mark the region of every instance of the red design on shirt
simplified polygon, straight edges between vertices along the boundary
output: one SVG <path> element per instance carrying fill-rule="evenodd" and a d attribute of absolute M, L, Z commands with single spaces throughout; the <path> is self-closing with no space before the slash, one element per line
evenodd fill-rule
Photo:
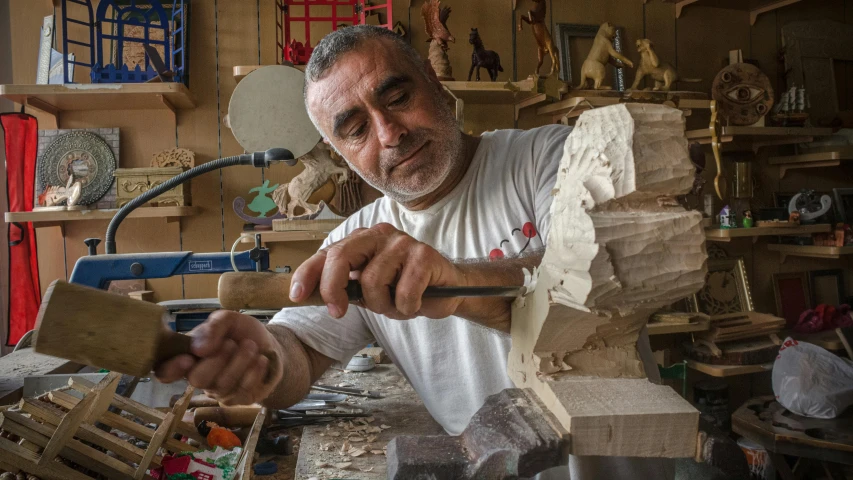
<path fill-rule="evenodd" d="M 527 249 L 532 239 L 538 236 L 537 230 L 534 224 L 528 221 L 520 228 L 514 228 L 511 232 L 510 238 L 518 232 L 520 232 L 527 240 L 523 247 L 518 252 L 519 255 Z M 505 257 L 505 253 L 503 250 L 505 243 L 509 243 L 511 239 L 502 239 L 498 248 L 491 250 L 489 254 L 489 260 L 491 261 Z"/>

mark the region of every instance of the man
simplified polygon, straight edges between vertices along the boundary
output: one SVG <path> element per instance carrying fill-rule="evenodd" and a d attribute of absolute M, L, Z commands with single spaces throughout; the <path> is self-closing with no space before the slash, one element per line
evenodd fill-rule
<path fill-rule="evenodd" d="M 386 195 L 358 212 L 330 234 L 320 251 L 296 269 L 288 295 L 299 302 L 318 288 L 327 306 L 283 309 L 266 328 L 252 318 L 232 312 L 217 312 L 194 332 L 193 351 L 199 359 L 186 355 L 173 358 L 157 371 L 162 380 L 171 381 L 186 376 L 191 384 L 206 389 L 226 404 L 262 402 L 271 407 L 285 407 L 299 401 L 335 359 L 345 363 L 366 344 L 377 340 L 417 391 L 432 415 L 451 435 L 460 433 L 488 395 L 513 386 L 505 371 L 509 348 L 510 300 L 498 298 L 421 299 L 428 285 L 522 285 L 523 270 L 539 264 L 550 226 L 551 194 L 569 128 L 553 125 L 528 131 L 510 130 L 490 132 L 476 138 L 461 133 L 434 72 L 409 45 L 394 34 L 378 27 L 361 26 L 342 29 L 325 37 L 317 46 L 306 69 L 305 99 L 308 112 L 321 134 L 361 177 Z M 664 478 L 669 475 L 667 461 L 572 457 L 569 466 L 575 478 Z M 349 305 L 344 287 L 352 276 L 357 276 L 364 290 L 363 305 Z M 265 379 L 270 360 L 258 352 L 274 350 L 281 363 L 274 377 Z M 547 478 L 567 478 L 563 467 Z M 395 285 L 394 299 L 388 292 Z"/>

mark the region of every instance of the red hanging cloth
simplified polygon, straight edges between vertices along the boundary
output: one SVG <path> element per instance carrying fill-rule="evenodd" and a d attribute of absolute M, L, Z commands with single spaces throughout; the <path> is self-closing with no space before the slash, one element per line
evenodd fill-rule
<path fill-rule="evenodd" d="M 34 328 L 41 299 L 35 230 L 31 222 L 25 223 L 10 223 L 8 228 L 9 268 L 9 318 L 7 345 L 14 346 L 25 333 Z M 37 118 L 21 113 L 0 113 L 0 123 L 4 132 L 6 161 L 8 208 L 10 212 L 23 212 L 32 211 L 34 195 L 38 132 Z"/>

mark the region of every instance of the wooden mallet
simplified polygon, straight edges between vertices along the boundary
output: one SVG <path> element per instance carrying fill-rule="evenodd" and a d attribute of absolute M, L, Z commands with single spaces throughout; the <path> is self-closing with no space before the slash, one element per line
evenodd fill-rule
<path fill-rule="evenodd" d="M 190 354 L 191 337 L 171 331 L 166 324 L 169 318 L 167 310 L 161 306 L 100 290 L 56 280 L 46 290 L 38 315 L 34 348 L 36 352 L 68 359 L 80 363 L 135 376 L 147 376 L 159 363 L 184 353 Z M 269 358 L 270 372 L 267 378 L 272 378 L 273 369 L 280 367 L 276 354 L 272 352 L 262 352 Z"/>

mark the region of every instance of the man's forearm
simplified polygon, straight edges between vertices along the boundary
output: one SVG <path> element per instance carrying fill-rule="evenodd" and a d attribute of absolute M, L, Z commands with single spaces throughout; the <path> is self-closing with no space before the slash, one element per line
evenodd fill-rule
<path fill-rule="evenodd" d="M 470 286 L 504 286 L 523 285 L 524 281 L 523 269 L 531 270 L 539 265 L 542 259 L 542 252 L 535 252 L 528 255 L 512 258 L 507 258 L 491 261 L 460 262 L 455 264 L 465 274 L 465 283 Z M 509 333 L 511 321 L 511 304 L 514 299 L 503 297 L 473 297 L 464 299 L 456 311 L 455 315 L 497 330 Z"/>
<path fill-rule="evenodd" d="M 267 329 L 276 340 L 278 345 L 278 354 L 283 363 L 283 369 L 282 378 L 275 390 L 262 402 L 265 406 L 275 409 L 283 409 L 298 403 L 309 393 L 311 385 L 323 374 L 333 361 L 303 344 L 290 329 L 283 325 L 274 325 L 267 325 Z"/>

